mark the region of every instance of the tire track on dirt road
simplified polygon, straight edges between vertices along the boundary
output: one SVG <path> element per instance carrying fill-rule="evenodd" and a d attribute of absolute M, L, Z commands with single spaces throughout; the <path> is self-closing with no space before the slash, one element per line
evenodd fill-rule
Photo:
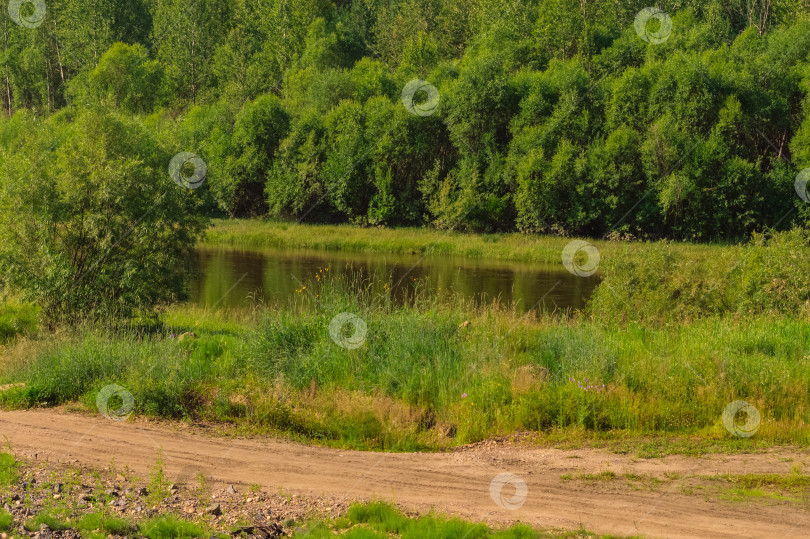
<path fill-rule="evenodd" d="M 661 489 L 633 489 L 605 481 L 561 481 L 561 474 L 597 473 L 609 469 L 619 474 L 631 473 L 662 477 L 666 474 L 789 473 L 792 465 L 810 463 L 808 452 L 785 447 L 762 453 L 697 457 L 674 456 L 646 460 L 595 449 L 565 450 L 489 443 L 444 453 L 377 453 L 313 447 L 277 439 L 235 439 L 206 436 L 200 429 L 148 421 L 120 422 L 51 410 L 0 412 L 0 435 L 7 437 L 17 455 L 41 460 L 74 462 L 93 467 L 106 467 L 114 457 L 117 466 L 126 466 L 145 478 L 156 461 L 159 446 L 164 451 L 167 475 L 174 480 L 183 470 L 199 469 L 216 483 L 259 484 L 266 488 L 304 496 L 323 496 L 340 501 L 382 499 L 419 512 L 433 509 L 469 520 L 500 525 L 520 521 L 536 527 L 573 530 L 582 527 L 595 533 L 660 537 L 799 537 L 808 531 L 810 512 L 796 504 L 758 503 L 754 505 L 716 501 L 701 495 L 682 494 L 676 480 Z M 510 472 L 525 480 L 528 490 L 525 502 L 518 510 L 501 509 L 490 496 L 490 483 L 497 474 Z"/>

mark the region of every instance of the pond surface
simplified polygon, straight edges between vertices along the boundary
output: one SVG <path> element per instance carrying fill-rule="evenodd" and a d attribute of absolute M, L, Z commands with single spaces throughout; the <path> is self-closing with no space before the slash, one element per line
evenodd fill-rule
<path fill-rule="evenodd" d="M 574 276 L 565 270 L 562 264 L 552 265 L 476 260 L 463 257 L 407 255 L 387 255 L 306 250 L 236 250 L 232 248 L 197 248 L 196 269 L 191 288 L 191 301 L 202 306 L 244 306 L 256 299 L 274 303 L 284 303 L 293 297 L 302 284 L 312 281 L 320 268 L 328 267 L 331 275 L 354 273 L 391 283 L 402 282 L 392 293 L 399 302 L 407 298 L 411 279 L 426 279 L 431 287 L 454 291 L 479 304 L 498 298 L 504 304 L 515 302 L 517 311 L 524 312 L 536 306 L 545 310 L 582 308 L 600 280 L 598 276 L 586 278 Z"/>

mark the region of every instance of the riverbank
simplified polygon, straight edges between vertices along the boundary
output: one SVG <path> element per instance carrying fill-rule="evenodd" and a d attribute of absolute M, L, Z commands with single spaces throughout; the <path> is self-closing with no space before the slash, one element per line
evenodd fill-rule
<path fill-rule="evenodd" d="M 570 312 L 518 311 L 512 305 L 477 304 L 455 292 L 432 287 L 423 279 L 408 280 L 408 301 L 394 301 L 390 281 L 322 268 L 299 283 L 289 303 L 255 303 L 249 308 L 201 308 L 182 303 L 167 307 L 159 318 L 66 326 L 54 332 L 30 327 L 31 310 L 21 306 L 5 308 L 6 344 L 0 353 L 0 402 L 5 409 L 77 404 L 80 410 L 206 423 L 229 435 L 274 435 L 333 447 L 397 451 L 438 451 L 499 437 L 520 435 L 533 443 L 605 446 L 643 456 L 720 451 L 751 451 L 778 444 L 810 445 L 810 279 L 801 263 L 808 250 L 806 232 L 799 231 L 758 237 L 745 246 L 718 249 L 712 259 L 683 258 L 667 244 L 619 244 L 605 262 L 605 275 L 586 310 Z M 103 410 L 100 404 L 121 393 L 129 397 Z"/>
<path fill-rule="evenodd" d="M 477 259 L 560 264 L 562 251 L 572 238 L 513 233 L 493 234 L 469 234 L 425 228 L 367 228 L 350 225 L 316 225 L 235 219 L 231 220 L 216 219 L 207 233 L 202 246 L 229 246 L 247 249 L 273 248 L 322 250 L 367 253 L 394 254 L 412 254 L 428 256 L 458 256 Z M 668 247 L 680 258 L 695 260 L 706 260 L 734 250 L 733 246 L 668 243 Z M 589 240 L 597 248 L 602 256 L 609 256 L 622 246 L 642 246 L 645 244 L 598 240 Z"/>
<path fill-rule="evenodd" d="M 162 325 L 126 329 L 86 327 L 35 338 L 20 338 L 4 350 L 1 384 L 21 384 L 0 393 L 0 406 L 9 409 L 77 403 L 79 409 L 97 414 L 106 387 L 119 386 L 132 396 L 130 413 L 150 417 L 207 423 L 226 434 L 274 435 L 333 447 L 398 451 L 436 451 L 518 433 L 537 444 L 609 447 L 643 456 L 722 451 L 751 451 L 777 444 L 810 445 L 810 323 L 787 316 L 713 317 L 686 323 L 656 326 L 633 323 L 608 326 L 585 317 L 527 316 L 491 306 L 473 308 L 465 302 L 419 288 L 411 305 L 394 305 L 380 282 L 363 289 L 326 277 L 310 282 L 295 304 L 285 307 L 207 310 L 181 305 L 168 308 Z M 739 418 L 724 421 L 724 413 L 733 401 L 746 401 L 756 409 L 754 437 L 734 430 Z"/>

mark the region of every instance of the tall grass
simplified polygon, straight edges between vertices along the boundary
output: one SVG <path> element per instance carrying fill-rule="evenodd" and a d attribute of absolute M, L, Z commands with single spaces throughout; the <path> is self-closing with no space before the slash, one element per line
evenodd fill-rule
<path fill-rule="evenodd" d="M 21 335 L 29 335 L 35 332 L 37 328 L 38 309 L 29 304 L 23 304 L 13 301 L 0 302 L 0 345 L 8 342 Z"/>
<path fill-rule="evenodd" d="M 620 249 L 604 261 L 604 279 L 591 298 L 588 309 L 594 320 L 623 323 L 631 320 L 647 324 L 678 323 L 713 316 L 751 317 L 761 315 L 774 316 L 785 315 L 808 319 L 810 312 L 810 233 L 798 229 L 783 233 L 754 235 L 750 242 L 739 247 L 724 249 L 707 259 L 684 258 L 665 243 Z"/>
<path fill-rule="evenodd" d="M 22 340 L 8 352 L 3 382 L 25 381 L 26 385 L 0 393 L 1 406 L 50 405 L 79 400 L 92 410 L 99 389 L 116 382 L 134 394 L 137 413 L 163 417 L 213 420 L 255 431 L 273 431 L 328 444 L 375 449 L 416 449 L 445 447 L 518 431 L 554 432 L 571 429 L 596 435 L 697 435 L 713 439 L 730 438 L 720 421 L 724 407 L 734 399 L 748 400 L 760 410 L 763 420 L 755 440 L 806 444 L 810 439 L 810 326 L 805 319 L 765 312 L 755 317 L 709 317 L 672 325 L 609 324 L 539 315 L 522 316 L 494 305 L 477 308 L 452 295 L 444 297 L 414 280 L 410 304 L 391 302 L 390 283 L 332 276 L 323 270 L 299 290 L 296 302 L 283 307 L 264 306 L 242 316 L 238 324 L 182 306 L 169 309 L 167 326 L 158 332 L 105 333 L 91 329 L 37 342 Z M 328 331 L 333 318 L 344 311 L 361 317 L 368 326 L 364 344 L 356 349 L 340 347 Z M 193 327 L 200 338 L 181 341 L 170 336 Z"/>
<path fill-rule="evenodd" d="M 426 228 L 367 228 L 351 225 L 313 225 L 254 220 L 214 220 L 202 244 L 209 246 L 232 246 L 242 248 L 301 248 L 351 252 L 445 256 L 449 255 L 479 259 L 558 264 L 561 269 L 561 253 L 572 238 L 515 233 L 473 234 L 443 231 Z M 683 258 L 704 260 L 717 256 L 726 247 L 718 245 L 700 245 L 671 242 L 669 248 Z M 596 240 L 591 240 L 603 257 L 608 257 L 619 248 L 635 249 L 646 244 Z"/>
<path fill-rule="evenodd" d="M 538 539 L 543 538 L 592 536 L 588 533 L 568 532 L 549 533 L 537 531 L 524 524 L 518 524 L 504 530 L 492 530 L 487 525 L 466 522 L 456 518 L 450 518 L 443 515 L 432 513 L 413 519 L 406 516 L 393 505 L 382 502 L 371 502 L 366 504 L 355 504 L 350 507 L 346 515 L 337 519 L 334 523 L 318 522 L 303 527 L 294 536 L 311 539 L 333 537 L 337 534 L 348 538 L 383 539 L 390 537 L 400 537 L 404 539 L 436 539 L 453 537 L 475 539 L 491 538 L 496 539 Z"/>

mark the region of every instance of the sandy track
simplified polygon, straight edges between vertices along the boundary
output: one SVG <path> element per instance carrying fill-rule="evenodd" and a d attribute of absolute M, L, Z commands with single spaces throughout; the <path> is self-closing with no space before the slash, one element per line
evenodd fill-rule
<path fill-rule="evenodd" d="M 571 451 L 516 447 L 490 444 L 443 454 L 405 454 L 371 453 L 310 447 L 279 440 L 232 440 L 210 437 L 176 427 L 142 422 L 124 423 L 48 410 L 0 412 L 0 434 L 7 437 L 16 452 L 39 460 L 77 462 L 90 466 L 107 466 L 114 457 L 117 466 L 126 466 L 145 477 L 155 462 L 158 446 L 163 449 L 170 478 L 187 478 L 202 472 L 216 482 L 248 485 L 254 483 L 290 494 L 315 495 L 347 500 L 381 498 L 421 512 L 432 508 L 467 519 L 501 523 L 519 521 L 546 528 L 577 529 L 581 526 L 597 533 L 659 537 L 804 537 L 810 528 L 810 511 L 790 504 L 758 503 L 754 505 L 713 501 L 700 495 L 683 495 L 677 480 L 658 490 L 632 489 L 609 482 L 561 481 L 561 474 L 598 472 L 609 469 L 617 473 L 635 473 L 662 476 L 666 473 L 788 473 L 792 465 L 810 462 L 808 453 L 787 449 L 752 455 L 717 455 L 699 458 L 673 456 L 660 459 L 642 460 L 593 449 Z M 516 510 L 501 509 L 490 497 L 490 483 L 496 475 L 506 472 L 518 475 L 529 487 L 524 505 Z M 503 493 L 508 499 L 515 492 L 507 485 Z"/>

